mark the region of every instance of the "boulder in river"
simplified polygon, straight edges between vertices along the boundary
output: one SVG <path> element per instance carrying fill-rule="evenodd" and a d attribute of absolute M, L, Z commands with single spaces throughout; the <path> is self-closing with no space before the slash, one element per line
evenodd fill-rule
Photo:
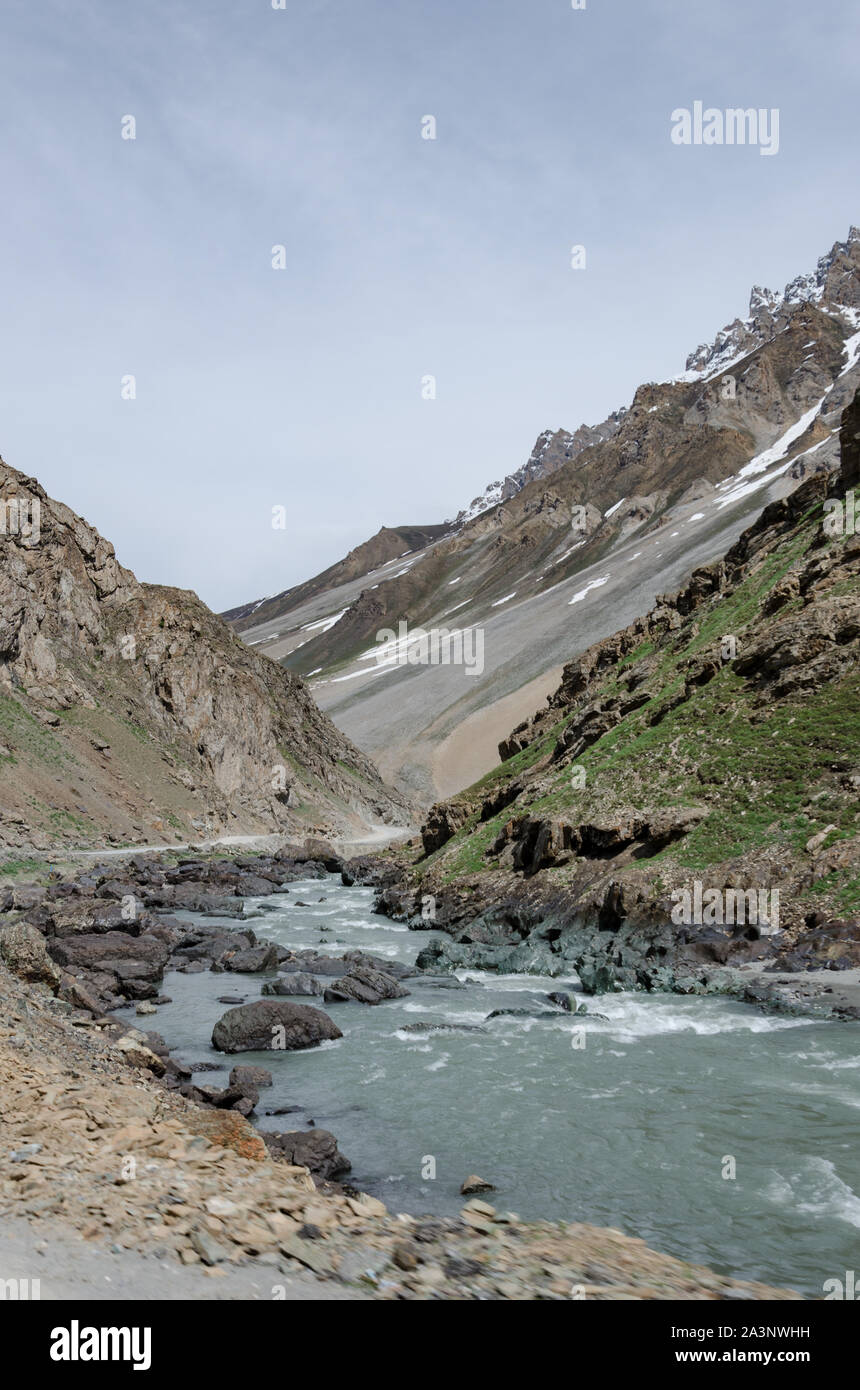
<path fill-rule="evenodd" d="M 231 1085 L 226 1088 L 221 1088 L 206 1086 L 198 1086 L 194 1088 L 199 1098 L 205 1103 L 219 1109 L 234 1109 L 246 1116 L 252 1113 L 259 1099 L 259 1094 L 256 1088 L 247 1084 L 240 1087 Z"/>
<path fill-rule="evenodd" d="M 277 945 L 259 945 L 248 949 L 225 953 L 219 961 L 225 970 L 240 973 L 258 973 L 275 970 L 278 964 L 279 954 Z"/>
<path fill-rule="evenodd" d="M 398 961 L 373 955 L 362 951 L 351 949 L 344 952 L 343 961 L 349 963 L 348 973 L 353 973 L 352 967 L 360 966 L 379 971 L 398 980 L 402 980 L 414 976 L 418 973 L 414 967 Z"/>
<path fill-rule="evenodd" d="M 335 981 L 325 992 L 325 1002 L 340 1002 L 349 1001 L 375 1005 L 390 999 L 407 997 L 410 993 L 392 977 L 382 972 L 362 966 L 352 966 L 348 973 Z"/>
<path fill-rule="evenodd" d="M 262 1132 L 262 1138 L 273 1157 L 293 1165 L 306 1167 L 318 1177 L 328 1179 L 351 1170 L 351 1162 L 338 1150 L 336 1138 L 328 1131 L 316 1128 L 307 1132 Z"/>
<path fill-rule="evenodd" d="M 288 996 L 292 995 L 303 996 L 310 996 L 322 994 L 322 985 L 310 974 L 302 971 L 280 975 L 276 980 L 263 984 L 262 995 Z"/>
<path fill-rule="evenodd" d="M 496 1190 L 494 1185 L 474 1174 L 467 1177 L 460 1188 L 461 1195 L 471 1195 L 479 1192 L 492 1191 Z"/>
<path fill-rule="evenodd" d="M 556 1005 L 565 1011 L 570 1012 L 572 1008 L 571 997 L 568 993 L 560 991 L 555 991 L 545 995 L 548 1001 Z"/>
<path fill-rule="evenodd" d="M 297 1050 L 315 1046 L 325 1040 L 341 1038 L 341 1031 L 328 1015 L 317 1009 L 285 1000 L 262 999 L 228 1010 L 214 1026 L 211 1045 L 219 1051 L 227 1053 L 270 1050 Z"/>
<path fill-rule="evenodd" d="M 271 1087 L 273 1083 L 272 1073 L 267 1069 L 260 1067 L 237 1065 L 229 1073 L 229 1084 L 242 1090 L 246 1085 L 256 1089 Z"/>

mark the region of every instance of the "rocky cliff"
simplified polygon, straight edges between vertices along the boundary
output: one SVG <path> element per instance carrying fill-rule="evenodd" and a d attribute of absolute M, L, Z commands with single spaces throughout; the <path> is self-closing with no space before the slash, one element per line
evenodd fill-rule
<path fill-rule="evenodd" d="M 332 831 L 405 818 L 404 804 L 384 786 L 375 767 L 319 712 L 302 681 L 248 647 L 191 592 L 139 583 L 117 560 L 112 546 L 70 508 L 49 498 L 37 481 L 0 462 L 0 787 L 0 844 L 9 847 L 183 839 L 204 833 L 250 833 L 318 827 Z"/>

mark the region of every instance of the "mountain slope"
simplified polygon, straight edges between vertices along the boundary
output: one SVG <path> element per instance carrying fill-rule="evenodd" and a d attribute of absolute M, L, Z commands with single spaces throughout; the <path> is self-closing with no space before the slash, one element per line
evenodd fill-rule
<path fill-rule="evenodd" d="M 292 831 L 308 827 L 338 829 L 406 819 L 403 803 L 384 786 L 375 767 L 319 711 L 301 680 L 247 647 L 192 592 L 143 584 L 117 562 L 112 546 L 67 507 L 48 498 L 41 486 L 0 461 L 0 506 L 6 523 L 0 544 L 0 844 L 8 846 L 100 843 L 190 837 L 198 833 Z"/>
<path fill-rule="evenodd" d="M 350 551 L 346 557 L 310 580 L 280 594 L 239 606 L 222 614 L 239 632 L 250 626 L 257 626 L 279 616 L 320 593 L 361 577 L 421 549 L 451 530 L 449 522 L 441 525 L 423 526 L 382 527 L 374 537 Z"/>
<path fill-rule="evenodd" d="M 860 391 L 842 416 L 840 473 L 807 479 L 791 496 L 768 507 L 722 559 L 695 571 L 681 591 L 660 597 L 654 610 L 571 661 L 546 709 L 515 730 L 501 745 L 502 765 L 461 795 L 433 808 L 422 832 L 425 857 L 385 898 L 393 915 L 419 920 L 425 895 L 432 895 L 435 923 L 452 937 L 426 950 L 422 964 L 579 974 L 588 989 L 673 987 L 683 991 L 740 987 L 722 967 L 773 961 L 777 970 L 839 970 L 860 965 L 860 834 L 857 811 L 860 764 L 860 528 L 845 519 L 860 483 Z M 729 889 L 767 895 L 761 916 L 723 917 L 721 902 Z M 694 902 L 696 887 L 720 899 L 720 909 L 683 922 L 673 915 L 686 892 Z M 827 985 L 811 981 L 809 992 L 827 1009 Z M 773 993 L 753 975 L 743 989 Z"/>
<path fill-rule="evenodd" d="M 452 524 L 456 529 L 385 565 L 281 604 L 267 623 L 243 622 L 245 638 L 313 680 L 313 695 L 339 726 L 379 761 L 383 774 L 426 802 L 452 792 L 495 764 L 500 720 L 529 714 L 536 680 L 551 688 L 555 672 L 570 656 L 649 607 L 658 591 L 677 585 L 688 570 L 724 553 L 763 505 L 787 494 L 808 476 L 835 468 L 840 414 L 860 380 L 860 233 L 853 227 L 846 242 L 836 244 L 811 275 L 793 280 L 782 295 L 754 288 L 748 318 L 726 326 L 711 345 L 695 350 L 678 379 L 640 386 L 630 406 L 590 431 L 544 433 L 525 467 Z M 484 638 L 483 669 L 408 663 L 408 643 L 380 657 L 379 633 L 403 620 L 411 627 L 462 629 Z"/>

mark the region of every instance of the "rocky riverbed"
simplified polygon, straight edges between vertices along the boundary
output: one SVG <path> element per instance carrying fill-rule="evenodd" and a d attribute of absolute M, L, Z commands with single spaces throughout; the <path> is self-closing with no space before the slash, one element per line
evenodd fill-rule
<path fill-rule="evenodd" d="M 658 996 L 634 1010 L 623 995 L 584 1003 L 575 980 L 425 975 L 411 963 L 439 937 L 372 914 L 373 889 L 341 886 L 391 874 L 382 861 L 342 863 L 318 845 L 315 852 L 183 861 L 148 856 L 93 867 L 76 880 L 9 888 L 4 896 L 0 956 L 19 975 L 3 981 L 15 994 L 6 1041 L 10 1075 L 16 1067 L 17 1158 L 4 1158 L 6 1195 L 28 1197 L 31 1218 L 71 1220 L 98 1242 L 122 1227 L 116 1250 L 158 1250 L 162 1259 L 219 1271 L 263 1258 L 296 1279 L 301 1269 L 374 1297 L 568 1297 L 583 1284 L 587 1296 L 720 1297 L 746 1272 L 772 1284 L 795 1283 L 813 1296 L 821 1281 L 810 1247 L 797 1269 L 764 1251 L 744 1265 L 704 1231 L 678 1240 L 659 1214 L 660 1184 L 628 1172 L 622 1149 L 616 1151 L 613 1191 L 602 1198 L 593 1173 L 608 1169 L 594 1148 L 615 1130 L 648 1133 L 659 1110 L 634 1115 L 628 1102 L 643 1086 L 650 1056 L 656 1077 L 677 1058 L 676 1036 L 696 1037 L 705 1069 L 729 1068 L 709 1090 L 719 1107 L 731 1104 L 731 1067 L 763 1064 L 779 1037 L 757 1011 L 716 1000 L 679 1001 L 664 1018 Z M 88 1076 L 106 1092 L 96 1117 L 87 1106 L 80 1126 L 89 1158 L 44 1145 L 38 1125 L 62 1121 L 67 1085 L 73 1098 Z M 572 1142 L 579 1154 L 570 1173 L 544 1173 L 529 1155 L 532 1140 L 563 1157 Z M 786 1023 L 797 1037 L 788 1053 L 825 1055 L 827 1026 Z M 266 1204 L 285 1180 L 314 1211 L 277 1209 L 297 1224 L 288 1228 Z M 826 1207 L 850 1192 L 824 1161 L 811 1184 Z M 233 1181 L 233 1161 L 249 1164 L 251 1198 L 211 1204 Z M 475 1194 L 465 1211 L 459 1185 L 474 1171 L 500 1190 Z M 573 1070 L 557 1065 L 583 1028 L 591 1050 Z M 20 1064 L 37 1046 L 52 1061 L 50 1082 Z M 182 1193 L 190 1172 L 217 1173 L 221 1188 Z M 436 1150 L 443 1164 L 441 1180 L 417 1182 L 419 1164 Z M 574 1106 L 567 1138 L 552 1130 L 565 1092 Z M 632 1239 L 639 1231 L 688 1260 L 659 1256 Z M 796 1057 L 791 1066 L 814 1091 L 818 1073 Z M 114 1172 L 116 1153 L 135 1160 L 133 1179 Z M 496 1133 L 516 1137 L 517 1158 L 494 1146 Z M 461 1112 L 469 1127 L 445 1137 L 445 1123 Z M 774 1223 L 789 1233 L 773 1180 Z M 101 1143 L 114 1118 L 120 1136 L 114 1149 Z M 663 1163 L 653 1142 L 642 1150 L 648 1164 Z M 152 1098 L 145 1122 L 135 1108 L 144 1092 Z M 742 1227 L 756 1218 L 746 1191 Z M 401 1215 L 387 1214 L 393 1192 Z"/>
<path fill-rule="evenodd" d="M 201 1275 L 214 1283 L 213 1296 L 279 1298 L 483 1299 L 788 1298 L 797 1296 L 752 1282 L 732 1280 L 655 1252 L 620 1232 L 580 1224 L 526 1223 L 473 1197 L 456 1217 L 444 1219 L 391 1214 L 382 1202 L 357 1190 L 316 1181 L 305 1165 L 273 1160 L 260 1136 L 240 1112 L 204 1107 L 165 1085 L 167 1068 L 136 1030 L 80 1003 L 66 977 L 54 978 L 44 956 L 41 977 L 25 981 L 4 966 L 0 970 L 0 1093 L 3 1097 L 0 1160 L 0 1214 L 12 1224 L 2 1245 L 5 1278 L 33 1272 L 21 1248 L 19 1218 L 27 1218 L 34 1248 L 44 1260 L 43 1297 L 66 1296 L 77 1259 L 89 1282 L 95 1274 L 130 1297 L 126 1263 L 140 1276 L 133 1297 L 197 1297 Z M 30 942 L 29 974 L 39 970 L 38 950 Z M 18 936 L 16 967 L 24 969 Z"/>

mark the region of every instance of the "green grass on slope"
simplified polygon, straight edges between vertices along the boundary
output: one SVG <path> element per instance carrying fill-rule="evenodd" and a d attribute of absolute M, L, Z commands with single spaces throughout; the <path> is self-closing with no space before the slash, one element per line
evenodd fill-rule
<path fill-rule="evenodd" d="M 743 634 L 773 587 L 803 555 L 816 535 L 816 519 L 810 514 L 788 540 L 764 558 L 734 591 L 697 610 L 692 636 L 689 624 L 660 642 L 646 641 L 613 667 L 595 690 L 595 699 L 617 693 L 620 673 L 643 661 L 648 662 L 646 685 L 654 696 L 583 753 L 576 764 L 586 770 L 586 787 L 574 789 L 569 765 L 548 772 L 537 795 L 524 795 L 484 824 L 475 815 L 428 863 L 443 863 L 448 880 L 494 866 L 484 857 L 503 824 L 514 815 L 564 815 L 586 822 L 623 806 L 656 807 L 704 804 L 711 808 L 708 817 L 681 841 L 661 853 L 696 870 L 778 841 L 798 851 L 815 831 L 834 825 L 827 843 L 856 834 L 856 798 L 842 787 L 838 776 L 860 747 L 860 674 L 853 670 L 840 682 L 770 704 L 728 666 L 654 726 L 649 721 L 656 709 L 685 686 L 684 664 L 703 649 L 733 633 L 743 650 Z M 531 746 L 483 778 L 463 798 L 532 765 L 553 747 L 568 719 L 563 719 Z M 855 880 L 833 884 L 846 908 L 856 902 Z M 858 592 L 858 580 L 840 581 L 839 592 Z"/>

